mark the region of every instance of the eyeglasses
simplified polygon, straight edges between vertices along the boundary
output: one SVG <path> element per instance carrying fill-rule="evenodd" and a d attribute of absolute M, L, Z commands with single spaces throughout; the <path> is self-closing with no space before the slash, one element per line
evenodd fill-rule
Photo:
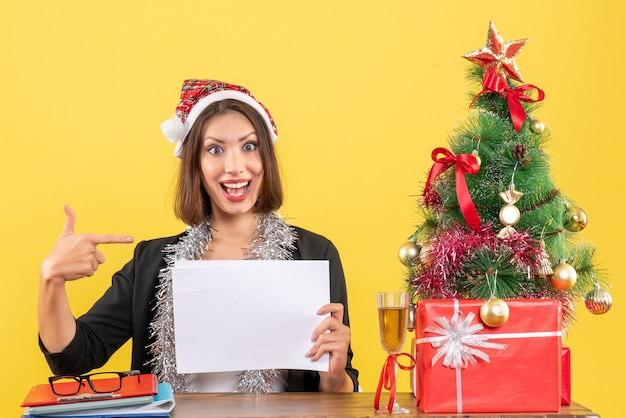
<path fill-rule="evenodd" d="M 57 375 L 53 376 L 48 379 L 54 394 L 63 396 L 66 395 L 74 395 L 80 392 L 86 381 L 94 393 L 103 393 L 114 392 L 120 390 L 122 386 L 122 379 L 131 376 L 137 376 L 138 381 L 140 381 L 140 372 L 137 370 L 122 372 L 101 372 L 85 375 Z"/>

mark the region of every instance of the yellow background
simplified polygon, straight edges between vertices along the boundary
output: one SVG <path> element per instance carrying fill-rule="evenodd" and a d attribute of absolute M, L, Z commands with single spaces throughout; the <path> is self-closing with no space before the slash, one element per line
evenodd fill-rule
<path fill-rule="evenodd" d="M 0 258 L 1 274 L 0 306 L 3 328 L 0 345 L 2 416 L 19 416 L 19 403 L 33 384 L 46 382 L 49 371 L 37 347 L 36 308 L 39 263 L 53 245 L 64 222 L 63 204 L 70 204 L 78 214 L 77 232 L 125 233 L 139 240 L 178 233 L 183 226 L 171 215 L 171 195 L 177 162 L 158 125 L 173 114 L 183 78 L 214 78 L 245 85 L 270 109 L 279 127 L 278 152 L 288 195 L 282 212 L 293 223 L 328 236 L 339 248 L 348 282 L 355 366 L 360 370 L 363 390 L 374 392 L 385 355 L 378 342 L 375 291 L 401 289 L 404 271 L 397 257 L 398 249 L 420 221 L 414 204 L 431 164 L 430 153 L 435 146 L 446 146 L 449 133 L 468 113 L 465 73 L 470 64 L 459 56 L 484 46 L 489 20 L 493 20 L 505 40 L 531 38 L 516 60 L 526 81 L 545 89 L 547 99 L 536 115 L 554 131 L 549 146 L 555 183 L 589 214 L 589 226 L 580 234 L 598 246 L 598 258 L 613 281 L 614 308 L 605 316 L 593 316 L 579 303 L 576 322 L 565 341 L 572 350 L 573 399 L 606 417 L 618 417 L 626 367 L 623 357 L 624 288 L 623 284 L 624 188 L 625 37 L 623 31 L 626 8 L 620 1 L 501 1 L 496 3 L 453 1 L 213 1 L 114 0 L 106 1 L 4 1 L 0 7 L 0 114 L 2 137 L 0 172 L 2 186 Z M 94 277 L 68 285 L 76 315 L 88 308 L 109 283 L 111 274 L 130 258 L 133 246 L 103 246 L 107 261 Z M 128 346 L 106 366 L 109 371 L 129 368 Z M 403 372 L 401 390 L 408 390 L 408 373 Z"/>

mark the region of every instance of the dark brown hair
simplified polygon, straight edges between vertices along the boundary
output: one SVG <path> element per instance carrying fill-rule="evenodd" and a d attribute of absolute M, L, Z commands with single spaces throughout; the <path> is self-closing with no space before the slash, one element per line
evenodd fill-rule
<path fill-rule="evenodd" d="M 212 104 L 202 111 L 195 122 L 186 138 L 182 149 L 178 180 L 174 205 L 174 211 L 177 217 L 190 226 L 195 226 L 208 219 L 211 213 L 211 201 L 203 186 L 200 162 L 203 145 L 202 135 L 205 123 L 212 117 L 221 114 L 234 111 L 241 113 L 248 119 L 255 129 L 259 143 L 258 147 L 264 171 L 259 199 L 253 209 L 254 213 L 267 213 L 278 210 L 282 206 L 283 194 L 278 164 L 272 140 L 267 126 L 263 118 L 254 108 L 243 102 L 232 99 L 227 99 Z"/>

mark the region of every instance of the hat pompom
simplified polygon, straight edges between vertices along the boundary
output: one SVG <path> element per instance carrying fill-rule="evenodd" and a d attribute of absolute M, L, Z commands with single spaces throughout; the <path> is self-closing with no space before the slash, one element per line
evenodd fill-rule
<path fill-rule="evenodd" d="M 161 123 L 161 129 L 164 135 L 170 142 L 175 143 L 183 140 L 184 126 L 182 121 L 178 117 L 174 117 L 165 121 Z"/>

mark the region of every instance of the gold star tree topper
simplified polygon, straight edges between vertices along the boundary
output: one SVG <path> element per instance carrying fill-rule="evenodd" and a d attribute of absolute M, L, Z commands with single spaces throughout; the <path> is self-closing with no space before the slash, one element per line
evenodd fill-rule
<path fill-rule="evenodd" d="M 481 67 L 485 70 L 485 74 L 491 73 L 499 77 L 508 78 L 523 82 L 523 79 L 515 61 L 515 57 L 526 43 L 528 39 L 524 39 L 505 42 L 497 30 L 493 22 L 490 21 L 486 45 L 482 48 L 473 52 L 462 55 L 462 57 Z"/>

